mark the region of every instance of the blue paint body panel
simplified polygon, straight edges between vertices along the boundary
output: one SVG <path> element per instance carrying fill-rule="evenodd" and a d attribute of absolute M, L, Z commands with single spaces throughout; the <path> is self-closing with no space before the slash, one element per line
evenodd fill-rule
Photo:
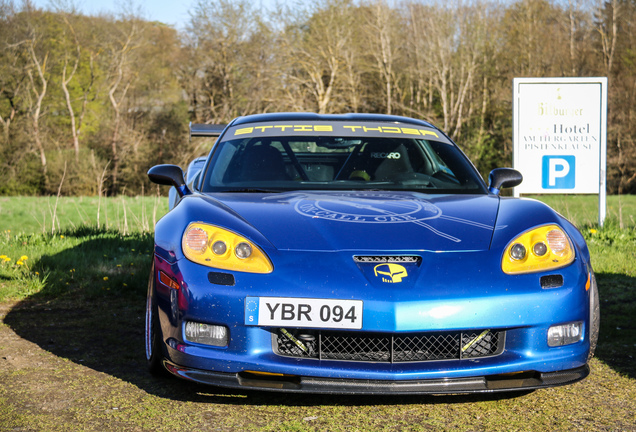
<path fill-rule="evenodd" d="M 153 290 L 160 326 L 162 353 L 172 370 L 235 374 L 259 372 L 349 381 L 372 380 L 395 382 L 499 376 L 517 373 L 550 373 L 586 367 L 590 350 L 590 290 L 586 289 L 591 272 L 589 252 L 580 233 L 568 221 L 541 202 L 525 199 L 504 198 L 491 194 L 429 194 L 411 191 L 376 191 L 290 190 L 278 193 L 195 192 L 182 198 L 156 225 L 154 267 L 179 283 L 176 291 L 154 280 Z M 295 357 L 278 354 L 274 347 L 279 328 L 246 324 L 246 297 L 359 300 L 363 302 L 362 329 L 347 331 L 360 334 L 392 335 L 489 331 L 505 334 L 501 350 L 491 355 L 473 358 L 396 362 L 360 361 Z M 205 222 L 239 234 L 260 248 L 274 266 L 269 275 L 216 269 L 187 260 L 181 246 L 184 231 L 190 222 Z M 553 223 L 566 231 L 576 254 L 573 263 L 555 270 L 515 275 L 504 274 L 501 264 L 504 250 L 514 238 L 527 230 Z M 188 321 L 224 326 L 229 330 L 229 344 L 223 348 L 186 341 L 184 323 Z M 579 343 L 549 348 L 546 337 L 550 325 L 583 322 L 583 334 Z M 401 265 L 406 275 L 394 278 L 389 267 L 358 259 L 357 257 L 416 257 Z M 210 271 L 231 275 L 232 285 L 211 283 Z M 561 276 L 562 285 L 549 289 L 542 284 L 542 276 Z M 315 335 L 322 330 L 318 323 L 306 330 Z M 295 329 L 293 319 L 286 328 Z"/>

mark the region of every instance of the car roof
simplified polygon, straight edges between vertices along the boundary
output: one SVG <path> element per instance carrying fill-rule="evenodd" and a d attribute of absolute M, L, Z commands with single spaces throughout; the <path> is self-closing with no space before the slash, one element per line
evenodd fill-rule
<path fill-rule="evenodd" d="M 252 123 L 280 121 L 360 121 L 397 123 L 410 124 L 428 127 L 440 130 L 430 123 L 425 121 L 406 117 L 390 115 L 378 114 L 320 114 L 304 112 L 302 113 L 274 113 L 258 114 L 240 117 L 231 122 L 229 126 L 234 126 Z"/>

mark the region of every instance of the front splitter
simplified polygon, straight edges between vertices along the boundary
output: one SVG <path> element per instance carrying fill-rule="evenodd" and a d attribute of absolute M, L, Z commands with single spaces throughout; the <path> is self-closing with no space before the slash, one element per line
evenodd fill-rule
<path fill-rule="evenodd" d="M 164 365 L 169 372 L 181 378 L 199 383 L 222 387 L 238 389 L 323 394 L 456 394 L 502 392 L 529 390 L 572 384 L 581 380 L 589 375 L 590 370 L 588 365 L 573 369 L 548 373 L 532 372 L 477 377 L 419 380 L 403 380 L 399 381 L 379 380 L 342 379 L 287 375 L 281 376 L 255 372 L 226 373 L 186 368 L 165 360 Z"/>

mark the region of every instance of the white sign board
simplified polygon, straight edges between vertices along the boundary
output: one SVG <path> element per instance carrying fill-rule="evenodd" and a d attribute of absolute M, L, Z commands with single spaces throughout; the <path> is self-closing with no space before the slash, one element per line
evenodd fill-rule
<path fill-rule="evenodd" d="M 599 222 L 602 226 L 605 214 L 606 120 L 607 114 L 607 77 L 595 78 L 514 78 L 513 83 L 513 166 L 523 174 L 523 182 L 514 191 L 515 196 L 522 194 L 599 194 Z"/>

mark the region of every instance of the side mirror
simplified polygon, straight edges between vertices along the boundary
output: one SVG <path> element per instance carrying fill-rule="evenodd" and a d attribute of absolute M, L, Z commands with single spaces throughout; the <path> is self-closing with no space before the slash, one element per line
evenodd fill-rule
<path fill-rule="evenodd" d="M 175 165 L 164 164 L 162 165 L 157 165 L 151 168 L 147 173 L 150 180 L 156 184 L 174 186 L 180 197 L 190 194 L 191 192 L 188 188 L 185 181 L 183 172 L 180 167 Z"/>
<path fill-rule="evenodd" d="M 498 196 L 500 189 L 518 186 L 522 182 L 523 178 L 522 174 L 517 170 L 510 168 L 497 168 L 492 170 L 489 176 L 489 191 Z"/>

